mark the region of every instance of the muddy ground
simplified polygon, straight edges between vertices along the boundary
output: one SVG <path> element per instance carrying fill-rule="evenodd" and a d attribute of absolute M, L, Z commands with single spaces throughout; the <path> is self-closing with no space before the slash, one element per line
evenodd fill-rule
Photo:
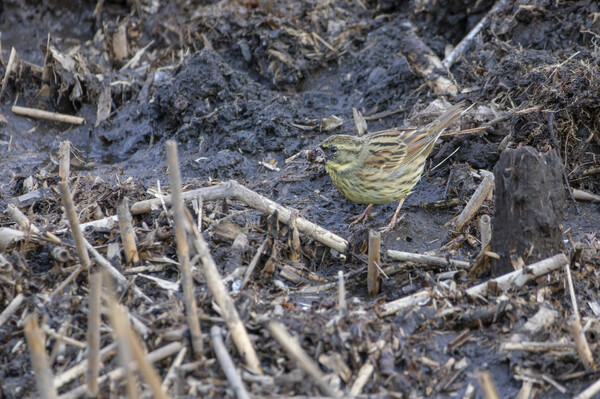
<path fill-rule="evenodd" d="M 382 235 L 383 247 L 470 261 L 481 249 L 476 219 L 459 235 L 451 226 L 481 181 L 480 176 L 459 171 L 493 170 L 502 150 L 528 145 L 544 153 L 555 149 L 561 158 L 570 188 L 600 194 L 600 9 L 595 1 L 536 2 L 503 1 L 492 13 L 493 1 L 255 1 L 181 2 L 106 2 L 96 14 L 94 2 L 3 1 L 0 22 L 4 76 L 12 46 L 23 61 L 9 76 L 1 99 L 0 144 L 0 192 L 3 209 L 18 196 L 41 191 L 36 201 L 17 204 L 42 230 L 54 231 L 66 225 L 59 203 L 57 153 L 60 142 L 68 139 L 75 149 L 72 179 L 81 223 L 113 214 L 124 196 L 133 201 L 151 198 L 150 190 L 168 190 L 165 140 L 177 140 L 185 189 L 199 188 L 232 179 L 280 204 L 298 210 L 299 215 L 349 240 L 353 249 L 343 257 L 303 235 L 301 255 L 290 256 L 289 231 L 273 227 L 263 214 L 236 201 L 205 203 L 207 223 L 228 217 L 249 240 L 238 261 L 231 253 L 232 233 L 205 233 L 221 274 L 229 275 L 238 263 L 247 266 L 266 236 L 270 241 L 257 267 L 294 261 L 332 282 L 340 269 L 348 274 L 349 314 L 330 324 L 335 314 L 336 292 L 311 296 L 301 292 L 308 282 L 297 285 L 256 272 L 250 285 L 235 296 L 271 384 L 245 378 L 254 396 L 317 395 L 319 390 L 301 375 L 261 326 L 262 314 L 282 319 L 312 358 L 340 353 L 352 377 L 338 376 L 337 383 L 346 392 L 364 361 L 373 362 L 375 371 L 362 392 L 387 397 L 454 397 L 464 395 L 470 384 L 481 398 L 476 371 L 489 370 L 502 397 L 514 397 L 524 385 L 523 369 L 529 369 L 535 397 L 571 397 L 599 378 L 596 369 L 584 371 L 576 355 L 504 353 L 499 344 L 547 303 L 560 314 L 550 328 L 527 340 L 552 341 L 569 336 L 564 326 L 570 307 L 562 271 L 489 302 L 504 305 L 494 318 L 471 324 L 436 314 L 444 302 L 420 306 L 395 316 L 380 317 L 374 312 L 380 304 L 437 284 L 433 276 L 450 268 L 411 266 L 383 281 L 382 295 L 369 299 L 364 282 L 366 230 L 386 225 L 396 204 L 377 206 L 378 215 L 363 226 L 348 229 L 349 219 L 364 209 L 339 195 L 321 165 L 309 163 L 302 153 L 332 134 L 356 134 L 352 108 L 366 116 L 369 131 L 426 123 L 437 116 L 426 107 L 435 101 L 476 103 L 453 131 L 486 127 L 475 133 L 442 138 L 429 159 L 424 175 L 404 204 L 404 219 L 394 231 Z M 28 298 L 20 311 L 0 328 L 0 397 L 34 396 L 34 379 L 21 328 L 25 314 L 37 314 L 52 329 L 69 320 L 73 337 L 85 341 L 85 277 L 56 298 L 46 296 L 67 274 L 52 256 L 51 245 L 20 245 L 5 254 L 13 266 L 1 280 L 0 308 L 4 308 L 20 291 Z M 581 317 L 591 325 L 597 316 L 599 204 L 565 196 L 563 230 L 568 253 L 575 245 L 586 249 L 573 265 Z M 490 21 L 446 74 L 459 90 L 456 95 L 438 92 L 417 71 L 406 45 L 412 31 L 441 59 L 487 14 Z M 179 293 L 166 292 L 144 279 L 134 281 L 161 304 L 151 310 L 129 295 L 123 302 L 153 327 L 146 341 L 149 351 L 161 345 L 165 331 L 184 327 Z M 206 369 L 181 371 L 172 395 L 232 396 L 208 348 Z M 13 104 L 85 117 L 82 127 L 23 117 L 10 112 Z M 166 216 L 157 212 L 135 217 L 140 242 L 149 229 L 170 228 Z M 206 332 L 220 318 L 203 286 L 197 292 Z M 142 266 L 161 255 L 176 259 L 172 237 L 149 249 Z M 85 233 L 101 248 L 120 239 L 117 227 Z M 57 375 L 78 361 L 76 350 L 70 348 L 51 365 Z M 115 42 L 119 29 L 125 30 L 128 52 L 120 59 Z M 458 307 L 484 306 L 456 295 L 451 300 Z M 155 273 L 160 278 L 177 281 L 176 267 Z M 470 338 L 463 346 L 448 345 L 467 328 Z M 494 215 L 493 201 L 486 201 L 476 216 Z M 329 130 L 324 120 L 335 114 L 342 124 Z M 457 292 L 476 283 L 460 275 Z M 434 207 L 432 203 L 459 198 L 452 206 Z M 337 370 L 321 360 L 322 371 L 335 376 Z M 166 360 L 156 366 L 163 377 L 171 363 Z M 125 387 L 114 382 L 110 394 L 121 395 Z M 1 219 L 3 227 L 15 227 L 6 213 Z M 461 368 L 447 365 L 450 359 L 467 364 Z M 81 379 L 61 388 L 60 393 L 82 383 Z M 102 343 L 112 342 L 110 332 L 106 331 Z M 540 375 L 557 380 L 561 390 Z M 384 257 L 384 266 L 398 263 Z M 234 352 L 237 366 L 244 360 Z"/>

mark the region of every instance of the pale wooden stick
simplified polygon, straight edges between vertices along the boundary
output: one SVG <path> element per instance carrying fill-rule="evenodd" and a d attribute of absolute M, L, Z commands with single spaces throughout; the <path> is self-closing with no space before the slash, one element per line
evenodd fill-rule
<path fill-rule="evenodd" d="M 487 174 L 482 181 L 473 195 L 468 202 L 456 221 L 455 230 L 461 232 L 471 220 L 477 212 L 483 203 L 493 190 L 494 182 L 493 174 Z"/>
<path fill-rule="evenodd" d="M 569 321 L 569 327 L 570 333 L 576 345 L 577 352 L 582 363 L 587 371 L 591 370 L 594 366 L 594 361 L 593 356 L 584 333 L 581 328 L 579 312 L 570 269 L 569 262 L 565 266 L 565 271 L 569 293 L 573 310 L 573 315 Z"/>
<path fill-rule="evenodd" d="M 152 392 L 155 399 L 167 399 L 168 397 L 163 389 L 159 375 L 151 364 L 146 358 L 143 347 L 138 338 L 134 335 L 126 313 L 117 303 L 113 297 L 109 298 L 110 315 L 115 332 L 119 339 L 121 344 L 127 345 L 133 356 L 141 373 L 148 384 Z"/>
<path fill-rule="evenodd" d="M 99 352 L 100 348 L 101 299 L 102 281 L 102 273 L 96 271 L 89 276 L 89 292 L 87 344 L 88 342 L 88 370 L 86 376 L 86 382 L 90 393 L 94 396 L 98 396 L 98 379 L 100 367 L 100 356 Z"/>
<path fill-rule="evenodd" d="M 12 204 L 7 204 L 7 212 L 12 219 L 16 222 L 23 231 L 28 232 L 35 233 L 39 233 L 39 229 L 32 223 L 29 220 L 26 215 L 21 212 L 17 207 Z"/>
<path fill-rule="evenodd" d="M 485 248 L 491 240 L 491 219 L 489 215 L 482 215 L 479 220 L 479 227 L 481 238 L 481 248 Z"/>
<path fill-rule="evenodd" d="M 338 271 L 338 311 L 340 315 L 343 315 L 344 311 L 345 311 L 347 306 L 346 303 L 346 294 L 345 289 L 344 274 L 342 270 Z"/>
<path fill-rule="evenodd" d="M 118 217 L 121 236 L 124 249 L 126 263 L 136 265 L 139 261 L 139 256 L 136 244 L 136 237 L 133 225 L 133 218 L 129 211 L 128 200 L 126 196 L 118 207 Z"/>
<path fill-rule="evenodd" d="M 500 349 L 502 351 L 517 351 L 540 352 L 568 351 L 575 351 L 577 346 L 573 343 L 549 342 L 506 342 L 501 344 Z"/>
<path fill-rule="evenodd" d="M 490 280 L 498 284 L 498 289 L 502 290 L 506 288 L 508 285 L 513 284 L 518 287 L 522 286 L 530 280 L 560 268 L 569 263 L 567 257 L 562 253 L 527 266 L 521 269 Z M 477 285 L 467 290 L 466 293 L 473 298 L 484 294 L 487 288 L 489 281 Z"/>
<path fill-rule="evenodd" d="M 460 56 L 465 54 L 470 47 L 472 42 L 479 33 L 481 31 L 487 26 L 490 20 L 491 16 L 499 12 L 507 1 L 505 0 L 497 0 L 492 8 L 472 29 L 450 53 L 445 58 L 442 62 L 443 66 L 449 70 Z"/>
<path fill-rule="evenodd" d="M 50 293 L 49 298 L 50 299 L 61 293 L 64 289 L 67 286 L 72 282 L 78 277 L 80 273 L 86 269 L 83 265 L 79 265 L 67 278 L 60 283 L 58 287 L 57 287 Z"/>
<path fill-rule="evenodd" d="M 85 240 L 81 231 L 74 205 L 68 186 L 67 182 L 63 181 L 58 183 L 63 204 L 69 223 L 75 244 L 77 252 L 79 256 L 81 264 L 84 268 L 89 268 L 91 262 L 85 245 Z"/>
<path fill-rule="evenodd" d="M 252 259 L 247 269 L 246 270 L 242 284 L 240 290 L 243 290 L 245 287 L 258 263 L 259 260 L 268 242 L 268 237 L 266 237 L 261 244 L 258 249 L 256 253 Z"/>
<path fill-rule="evenodd" d="M 474 386 L 470 383 L 469 383 L 466 388 L 462 399 L 475 399 L 475 396 L 476 392 Z"/>
<path fill-rule="evenodd" d="M 380 257 L 380 233 L 372 230 L 369 231 L 368 252 L 368 262 L 367 285 L 368 296 L 378 295 L 380 290 L 379 277 L 379 269 L 381 264 Z"/>
<path fill-rule="evenodd" d="M 271 320 L 267 325 L 272 335 L 284 349 L 293 360 L 297 363 L 300 368 L 304 370 L 313 381 L 318 385 L 322 392 L 331 397 L 336 398 L 341 398 L 340 393 L 326 381 L 324 375 L 317 364 L 310 358 L 302 348 L 296 339 L 289 334 L 284 325 L 277 321 Z"/>
<path fill-rule="evenodd" d="M 57 392 L 53 385 L 53 377 L 45 350 L 45 340 L 42 332 L 38 324 L 36 316 L 31 315 L 26 321 L 24 330 L 31 358 L 32 365 L 34 370 L 38 393 L 42 399 L 53 399 L 57 397 Z"/>
<path fill-rule="evenodd" d="M 445 266 L 452 266 L 457 268 L 466 269 L 470 268 L 469 262 L 462 261 L 431 256 L 399 251 L 393 250 L 388 250 L 386 255 L 392 259 L 407 262 L 411 262 L 415 263 L 432 265 Z"/>
<path fill-rule="evenodd" d="M 176 353 L 181 349 L 182 345 L 180 342 L 173 342 L 150 353 L 146 356 L 146 361 L 149 363 L 154 363 L 159 361 Z M 109 380 L 118 380 L 122 378 L 126 375 L 126 371 L 124 367 L 120 367 L 100 377 L 98 381 L 100 385 Z M 76 399 L 85 395 L 87 391 L 87 385 L 83 385 L 77 387 L 70 391 L 60 396 L 59 399 Z M 128 367 L 135 367 L 135 363 L 131 363 Z"/>
<path fill-rule="evenodd" d="M 374 371 L 374 367 L 370 361 L 367 361 L 359 370 L 356 378 L 350 390 L 350 396 L 357 396 L 361 394 L 363 389 L 365 385 L 368 381 Z"/>
<path fill-rule="evenodd" d="M 82 231 L 89 227 L 101 228 L 105 228 L 109 229 L 113 227 L 118 222 L 118 218 L 117 214 L 112 216 L 108 216 L 104 218 L 84 223 L 80 224 L 80 227 Z M 65 229 L 60 229 L 53 232 L 56 234 L 61 234 L 67 231 L 66 227 Z"/>
<path fill-rule="evenodd" d="M 67 345 L 66 339 L 73 340 L 71 341 L 79 342 L 67 336 L 68 332 L 71 327 L 71 322 L 69 318 L 68 321 L 60 325 L 59 330 L 55 333 L 58 337 L 55 341 L 51 350 L 48 356 L 49 364 L 54 364 L 57 359 L 65 354 L 65 350 Z M 43 332 L 47 333 L 47 331 L 52 329 L 46 326 L 45 331 Z M 86 346 L 84 343 L 84 349 Z"/>
<path fill-rule="evenodd" d="M 488 371 L 479 371 L 477 374 L 477 379 L 484 396 L 487 399 L 500 399 L 492 377 Z"/>
<path fill-rule="evenodd" d="M 425 301 L 430 298 L 431 294 L 430 290 L 421 290 L 416 293 L 409 296 L 392 301 L 385 304 L 380 308 L 378 312 L 381 317 L 386 316 L 400 312 L 404 310 L 412 307 L 420 303 Z"/>
<path fill-rule="evenodd" d="M 169 178 L 173 199 L 173 209 L 175 224 L 175 235 L 177 246 L 177 251 L 183 291 L 184 293 L 185 307 L 188 325 L 190 329 L 192 347 L 194 352 L 194 357 L 199 358 L 203 355 L 203 346 L 202 335 L 199 320 L 197 313 L 197 306 L 194 294 L 193 279 L 190 266 L 189 251 L 185 227 L 185 212 L 181 189 L 182 185 L 177 153 L 177 147 L 175 141 L 169 140 L 166 144 L 168 166 L 169 170 Z"/>
<path fill-rule="evenodd" d="M 348 244 L 346 240 L 301 217 L 295 217 L 293 211 L 273 201 L 268 199 L 241 185 L 234 181 L 232 185 L 234 189 L 235 194 L 233 198 L 239 200 L 256 209 L 258 209 L 266 213 L 271 214 L 278 211 L 278 220 L 283 223 L 291 226 L 295 218 L 296 224 L 299 231 L 314 238 L 316 240 L 340 252 L 346 252 L 348 248 Z"/>
<path fill-rule="evenodd" d="M 558 269 L 569 261 L 564 254 L 559 254 L 552 257 L 528 266 L 521 269 L 490 280 L 467 289 L 466 293 L 472 297 L 477 297 L 484 294 L 490 281 L 495 282 L 500 290 L 505 289 L 508 285 L 513 284 L 518 287 L 523 285 L 530 280 Z M 383 305 L 378 312 L 381 316 L 385 316 L 397 313 L 414 306 L 430 298 L 431 294 L 428 290 L 422 290 L 407 297 L 401 298 Z"/>
<path fill-rule="evenodd" d="M 176 376 L 176 371 L 179 366 L 181 366 L 187 352 L 187 347 L 182 347 L 176 357 L 173 361 L 163 381 L 162 385 L 164 390 L 167 391 L 170 385 Z"/>
<path fill-rule="evenodd" d="M 271 215 L 276 209 L 278 212 L 278 220 L 283 223 L 291 226 L 294 219 L 293 211 L 245 187 L 234 181 L 230 181 L 213 186 L 190 191 L 183 193 L 183 199 L 188 202 L 199 197 L 204 201 L 212 201 L 226 198 L 230 198 L 241 201 L 254 208 Z M 342 253 L 347 251 L 348 247 L 348 242 L 344 239 L 301 217 L 296 217 L 296 226 L 301 233 L 308 235 L 325 245 Z M 172 200 L 171 196 L 165 196 L 165 197 L 137 202 L 131 206 L 131 213 L 135 215 L 149 212 L 160 207 L 161 201 L 164 200 L 166 204 L 170 204 Z"/>
<path fill-rule="evenodd" d="M 64 343 L 65 344 L 73 346 L 79 349 L 83 349 L 87 348 L 87 344 L 69 337 L 46 326 L 43 331 L 47 335 L 55 339 Z"/>
<path fill-rule="evenodd" d="M 446 70 L 441 61 L 434 51 L 430 49 L 416 33 L 417 29 L 409 22 L 409 29 L 402 33 L 400 47 L 402 52 L 405 57 L 414 70 L 416 74 L 426 80 L 427 85 L 437 94 L 443 94 L 448 93 L 454 96 L 459 92 L 458 88 L 448 77 L 441 74 Z"/>
<path fill-rule="evenodd" d="M 569 262 L 565 266 L 565 273 L 567 280 L 567 284 L 570 296 L 572 306 L 573 310 L 573 316 L 579 319 L 579 313 L 576 296 L 575 294 Z"/>
<path fill-rule="evenodd" d="M 25 238 L 25 233 L 19 230 L 8 228 L 0 228 L 0 252 L 3 252 Z"/>
<path fill-rule="evenodd" d="M 524 380 L 522 386 L 517 395 L 515 399 L 533 399 L 533 382 L 529 380 Z"/>
<path fill-rule="evenodd" d="M 569 321 L 569 327 L 570 333 L 572 337 L 575 342 L 577 351 L 580 359 L 584 367 L 588 371 L 594 369 L 594 360 L 586 338 L 584 333 L 581 327 L 580 321 L 578 316 L 572 316 Z"/>
<path fill-rule="evenodd" d="M 85 245 L 89 252 L 95 259 L 97 264 L 102 267 L 117 281 L 118 285 L 122 287 L 126 287 L 129 283 L 126 277 L 125 277 L 107 260 L 85 239 Z M 151 299 L 142 292 L 137 286 L 133 285 L 133 291 L 135 295 L 145 300 L 149 303 L 154 303 Z"/>
<path fill-rule="evenodd" d="M 113 328 L 114 339 L 118 342 L 118 359 L 120 364 L 124 369 L 124 377 L 128 399 L 139 399 L 140 397 L 135 370 L 134 364 L 138 365 L 134 361 L 132 351 L 128 340 L 127 333 L 123 331 L 128 328 L 128 323 L 118 316 L 116 310 L 111 306 L 117 302 L 114 298 L 108 298 L 107 303 L 109 308 L 108 312 Z"/>
<path fill-rule="evenodd" d="M 250 339 L 236 309 L 234 302 L 220 278 L 218 269 L 210 253 L 208 246 L 202 236 L 194 225 L 189 223 L 195 237 L 193 241 L 194 248 L 202 265 L 208 288 L 214 297 L 222 312 L 232 336 L 233 341 L 239 353 L 243 355 L 245 359 L 247 367 L 254 372 L 262 375 L 262 371 L 258 357 Z"/>
<path fill-rule="evenodd" d="M 54 387 L 58 389 L 75 379 L 84 374 L 88 368 L 88 362 L 85 358 L 84 360 L 54 378 Z M 113 342 L 100 350 L 99 354 L 101 361 L 105 361 L 116 353 L 118 342 Z"/>
<path fill-rule="evenodd" d="M 12 315 L 19 309 L 25 297 L 22 293 L 19 293 L 4 310 L 0 314 L 0 327 L 9 320 Z"/>
<path fill-rule="evenodd" d="M 112 36 L 112 48 L 114 56 L 114 60 L 120 61 L 128 57 L 129 53 L 129 48 L 127 38 L 127 23 L 121 23 L 117 28 L 117 29 Z"/>
<path fill-rule="evenodd" d="M 2 85 L 0 91 L 0 99 L 1 99 L 4 93 L 10 75 L 14 69 L 15 65 L 18 61 L 18 55 L 14 47 L 12 47 L 10 53 L 8 62 L 6 66 L 5 74 L 2 80 Z"/>
<path fill-rule="evenodd" d="M 600 196 L 590 192 L 578 189 L 573 189 L 573 197 L 576 199 L 585 201 L 596 202 L 600 202 Z"/>
<path fill-rule="evenodd" d="M 223 341 L 221 330 L 218 326 L 214 325 L 211 328 L 211 341 L 213 345 L 213 349 L 221 367 L 235 394 L 238 399 L 250 399 L 250 397 L 241 378 L 237 372 L 234 364 L 232 358 L 231 358 Z"/>
<path fill-rule="evenodd" d="M 58 154 L 59 166 L 59 176 L 62 181 L 67 181 L 70 175 L 70 163 L 71 147 L 71 143 L 67 140 L 60 142 Z"/>
<path fill-rule="evenodd" d="M 86 122 L 84 118 L 65 114 L 51 112 L 32 108 L 17 106 L 13 106 L 11 109 L 14 114 L 35 118 L 67 123 L 78 125 L 82 125 Z"/>
<path fill-rule="evenodd" d="M 574 397 L 574 399 L 591 399 L 596 397 L 596 394 L 600 392 L 600 379 L 594 383 Z"/>

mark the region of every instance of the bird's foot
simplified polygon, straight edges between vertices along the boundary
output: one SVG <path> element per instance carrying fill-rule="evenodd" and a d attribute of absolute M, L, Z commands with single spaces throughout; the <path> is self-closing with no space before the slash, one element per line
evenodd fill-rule
<path fill-rule="evenodd" d="M 395 228 L 396 225 L 403 219 L 404 215 L 400 215 L 400 211 L 405 200 L 405 198 L 401 198 L 403 199 L 400 199 L 396 209 L 392 217 L 390 222 L 386 227 L 379 230 L 381 234 L 382 233 L 389 231 Z"/>
<path fill-rule="evenodd" d="M 371 213 L 370 211 L 373 205 L 371 204 L 370 204 L 361 215 L 351 218 L 351 222 L 349 226 L 350 227 L 351 227 L 360 223 L 363 223 L 369 218 L 377 215 L 377 213 Z"/>
<path fill-rule="evenodd" d="M 378 229 L 380 233 L 384 233 L 394 229 L 399 222 L 403 220 L 404 216 L 404 214 L 397 216 L 399 215 L 394 214 L 390 222 L 386 227 Z"/>

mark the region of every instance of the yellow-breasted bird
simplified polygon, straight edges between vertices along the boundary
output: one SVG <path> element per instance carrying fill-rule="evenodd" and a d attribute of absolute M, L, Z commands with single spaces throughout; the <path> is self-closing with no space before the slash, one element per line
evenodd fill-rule
<path fill-rule="evenodd" d="M 396 225 L 401 207 L 406 197 L 420 179 L 424 168 L 426 159 L 443 131 L 462 116 L 464 103 L 462 102 L 451 107 L 433 122 L 426 126 L 407 130 L 393 129 L 370 133 L 361 137 L 346 135 L 333 135 L 320 144 L 322 160 L 325 164 L 325 169 L 340 193 L 350 200 L 358 203 L 369 204 L 363 214 L 356 218 L 351 226 L 369 217 L 373 204 L 384 204 L 400 200 L 389 225 L 382 231 L 387 231 Z M 315 159 L 315 154 L 308 157 Z"/>

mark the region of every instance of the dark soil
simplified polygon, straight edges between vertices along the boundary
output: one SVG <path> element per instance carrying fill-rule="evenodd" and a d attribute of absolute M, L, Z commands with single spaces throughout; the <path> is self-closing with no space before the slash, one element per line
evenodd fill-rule
<path fill-rule="evenodd" d="M 452 131 L 486 127 L 477 133 L 443 137 L 430 156 L 423 177 L 404 204 L 404 218 L 397 228 L 381 237 L 384 248 L 471 260 L 481 251 L 477 218 L 494 214 L 493 201 L 486 201 L 463 233 L 454 232 L 452 224 L 482 180 L 478 170 L 492 171 L 503 150 L 529 145 L 542 153 L 557 152 L 571 188 L 600 194 L 600 7 L 592 0 L 522 2 L 507 0 L 448 73 L 461 94 L 435 93 L 403 53 L 407 32 L 412 31 L 443 60 L 447 45 L 455 46 L 493 7 L 493 1 L 253 1 L 191 2 L 186 0 L 125 2 L 107 1 L 100 14 L 94 15 L 95 2 L 6 1 L 0 4 L 3 77 L 12 46 L 24 62 L 10 74 L 0 106 L 0 209 L 13 202 L 44 232 L 66 227 L 58 191 L 57 151 L 61 141 L 70 140 L 77 156 L 70 181 L 81 224 L 113 214 L 126 195 L 131 202 L 151 198 L 158 185 L 168 193 L 165 140 L 176 140 L 186 191 L 232 179 L 280 204 L 298 210 L 299 215 L 349 240 L 353 250 L 344 256 L 302 235 L 302 252 L 291 249 L 293 230 L 234 200 L 204 203 L 206 237 L 223 276 L 250 262 L 262 241 L 269 241 L 248 287 L 234 293 L 237 307 L 253 339 L 269 382 L 245 379 L 253 397 L 316 395 L 321 393 L 270 336 L 263 323 L 268 317 L 283 321 L 326 374 L 337 375 L 320 357 L 340 354 L 352 377 L 336 381 L 347 393 L 363 363 L 371 362 L 376 370 L 361 392 L 389 397 L 461 397 L 471 384 L 481 398 L 476 372 L 490 370 L 501 397 L 515 397 L 523 385 L 524 368 L 532 373 L 537 397 L 572 397 L 599 378 L 595 371 L 585 371 L 576 354 L 563 355 L 500 352 L 499 346 L 546 303 L 561 315 L 548 330 L 526 338 L 531 341 L 570 340 L 564 323 L 571 309 L 563 271 L 480 302 L 466 299 L 463 289 L 477 283 L 461 276 L 443 284 L 435 276 L 452 268 L 410 265 L 384 281 L 380 297 L 366 297 L 365 270 L 367 229 L 385 226 L 397 204 L 376 206 L 377 215 L 363 226 L 348 229 L 349 219 L 364 210 L 338 193 L 321 165 L 308 162 L 303 153 L 332 134 L 355 134 L 353 107 L 366 117 L 370 131 L 427 123 L 437 116 L 426 107 L 436 100 L 476 104 Z M 56 245 L 23 242 L 4 253 L 11 267 L 0 265 L 0 312 L 20 292 L 27 297 L 20 310 L 0 327 L 0 398 L 34 397 L 35 382 L 22 328 L 25 315 L 34 314 L 55 332 L 69 322 L 69 336 L 85 343 L 87 279 L 83 274 L 60 295 L 50 299 L 48 295 L 68 274 L 75 261 L 60 266 L 51 253 Z M 560 202 L 562 238 L 571 257 L 580 315 L 590 332 L 597 321 L 600 211 L 598 203 L 575 201 L 568 195 Z M 181 292 L 166 291 L 139 275 L 133 282 L 156 301 L 151 307 L 128 293 L 120 301 L 152 329 L 144 341 L 149 352 L 161 346 L 167 332 L 185 328 Z M 277 271 L 286 264 L 304 267 L 333 283 L 340 269 L 347 273 L 349 313 L 338 317 L 335 291 L 309 295 L 301 289 L 314 283 L 293 284 L 277 275 L 272 280 L 260 271 L 275 264 Z M 145 267 L 162 257 L 177 258 L 168 216 L 157 211 L 134 218 Z M 209 348 L 202 368 L 179 370 L 176 396 L 229 397 L 233 395 Z M 394 316 L 378 317 L 378 305 L 424 288 L 433 290 L 439 298 Z M 83 116 L 87 123 L 79 127 L 12 114 L 12 104 Z M 198 283 L 196 292 L 205 334 L 213 323 L 223 324 L 204 285 Z M 120 242 L 118 226 L 85 233 L 103 254 L 111 242 Z M 52 358 L 55 376 L 80 361 L 81 351 L 71 346 Z M 129 56 L 117 61 L 112 43 L 119 26 L 126 28 Z M 250 242 L 240 254 L 231 254 L 232 241 L 242 231 Z M 179 281 L 175 265 L 150 274 L 171 281 Z M 102 396 L 124 395 L 124 384 L 113 383 Z M 50 46 L 73 60 L 72 66 L 49 55 Z M 323 120 L 334 115 L 342 119 L 341 125 L 328 131 Z M 463 345 L 449 345 L 468 328 L 469 337 Z M 0 219 L 2 227 L 17 228 L 6 212 Z M 163 378 L 173 359 L 155 365 Z M 34 201 L 16 203 L 18 196 L 39 193 Z M 468 316 L 491 306 L 493 317 Z M 539 375 L 555 379 L 567 390 L 563 393 Z M 70 235 L 60 237 L 76 260 Z M 244 361 L 226 340 L 238 368 Z M 102 347 L 114 340 L 108 328 L 103 333 Z M 61 388 L 60 394 L 83 383 L 82 378 Z M 51 75 L 42 75 L 34 66 L 48 66 Z M 116 357 L 105 364 L 106 371 L 119 365 Z M 223 217 L 235 227 L 216 228 Z M 104 100 L 111 112 L 97 112 Z M 399 263 L 383 257 L 385 267 Z M 451 206 L 435 205 L 458 198 Z M 139 62 L 125 65 L 137 53 Z M 57 340 L 48 338 L 48 352 Z M 451 305 L 452 316 L 441 315 Z"/>

